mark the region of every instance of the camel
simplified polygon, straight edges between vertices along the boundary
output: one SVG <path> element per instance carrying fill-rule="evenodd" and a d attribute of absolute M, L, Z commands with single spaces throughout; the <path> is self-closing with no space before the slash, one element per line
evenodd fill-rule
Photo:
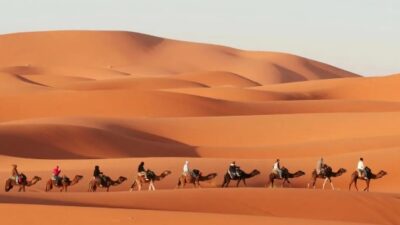
<path fill-rule="evenodd" d="M 261 173 L 259 171 L 255 169 L 250 173 L 248 174 L 243 171 L 244 170 L 239 169 L 239 173 L 240 175 L 241 176 L 232 178 L 229 173 L 229 172 L 226 173 L 224 177 L 224 181 L 222 185 L 221 184 L 222 189 L 224 187 L 228 187 L 231 180 L 237 180 L 236 188 L 237 187 L 239 187 L 240 182 L 243 181 L 243 182 L 246 187 L 246 179 L 253 177 Z"/>
<path fill-rule="evenodd" d="M 55 187 L 59 187 L 61 193 L 63 191 L 67 192 L 68 190 L 68 186 L 71 186 L 76 184 L 84 177 L 80 175 L 76 175 L 72 181 L 66 176 L 63 176 L 59 181 L 57 185 L 55 185 L 55 181 L 51 179 L 50 179 L 47 181 L 45 191 L 47 192 L 51 190 L 52 190 L 53 186 Z"/>
<path fill-rule="evenodd" d="M 377 173 L 378 174 L 373 174 L 371 170 L 367 167 L 366 166 L 365 170 L 370 172 L 367 173 L 367 179 L 363 178 L 358 176 L 358 172 L 356 171 L 353 172 L 351 176 L 351 181 L 349 185 L 349 190 L 351 190 L 352 185 L 354 182 L 354 185 L 357 191 L 358 191 L 357 182 L 358 179 L 365 180 L 366 182 L 366 186 L 363 191 L 369 191 L 370 180 L 373 179 L 377 179 L 381 178 L 386 175 L 387 175 L 387 172 L 382 170 Z"/>
<path fill-rule="evenodd" d="M 332 190 L 334 190 L 335 189 L 331 179 L 332 177 L 336 177 L 340 176 L 346 172 L 346 169 L 342 168 L 340 168 L 337 172 L 333 172 L 332 168 L 328 166 L 325 166 L 325 172 L 322 174 L 317 175 L 317 174 L 316 170 L 313 170 L 312 174 L 312 178 L 311 182 L 314 189 L 315 189 L 316 180 L 319 178 L 324 179 L 325 179 L 322 189 L 325 189 L 326 182 L 329 181 L 331 185 Z M 308 188 L 310 187 L 310 183 L 307 184 Z"/>
<path fill-rule="evenodd" d="M 110 178 L 111 177 L 106 176 L 104 176 L 103 180 L 105 181 L 101 182 L 100 179 L 92 179 L 89 184 L 89 188 L 88 191 L 91 192 L 95 192 L 99 186 L 101 188 L 106 188 L 106 191 L 109 192 L 109 188 L 112 186 L 116 186 L 122 184 L 125 180 L 126 182 L 127 178 L 122 176 L 121 176 L 116 180 L 115 181 Z"/>
<path fill-rule="evenodd" d="M 299 177 L 304 175 L 306 174 L 302 171 L 300 171 L 300 170 L 294 173 L 293 174 L 289 172 L 287 168 L 283 167 L 281 168 L 282 172 L 282 178 L 280 178 L 278 174 L 274 173 L 275 172 L 270 173 L 269 178 L 270 187 L 274 187 L 274 179 L 283 180 L 281 187 L 283 187 L 286 182 L 290 184 L 289 178 L 294 178 Z"/>
<path fill-rule="evenodd" d="M 130 192 L 132 192 L 137 185 L 137 191 L 141 191 L 142 185 L 146 183 L 149 183 L 149 191 L 153 190 L 154 192 L 155 188 L 154 183 L 155 181 L 159 181 L 163 179 L 167 176 L 171 174 L 172 172 L 168 170 L 166 170 L 159 175 L 157 175 L 153 172 L 149 170 L 148 169 L 147 176 L 148 179 L 146 180 L 143 176 L 139 175 L 135 178 L 133 184 L 131 185 Z"/>
<path fill-rule="evenodd" d="M 19 188 L 18 192 L 22 192 L 21 191 L 25 192 L 25 187 L 29 187 L 33 185 L 34 185 L 41 180 L 41 178 L 37 176 L 35 176 L 31 179 L 33 180 L 28 181 L 26 176 L 25 175 L 21 173 L 20 176 L 22 177 L 21 182 L 17 184 L 14 178 L 8 178 L 5 184 L 5 191 L 7 192 L 11 190 L 14 186 L 19 186 Z"/>
<path fill-rule="evenodd" d="M 194 174 L 187 174 L 189 175 L 183 174 L 179 177 L 179 178 L 177 186 L 179 189 L 180 187 L 184 188 L 187 183 L 189 183 L 193 184 L 195 188 L 197 187 L 201 187 L 200 185 L 200 181 L 208 181 L 214 179 L 217 175 L 217 173 L 211 173 L 205 176 L 203 176 L 201 172 L 198 170 L 195 169 L 191 172 Z M 195 173 L 197 176 L 198 177 L 193 176 Z"/>

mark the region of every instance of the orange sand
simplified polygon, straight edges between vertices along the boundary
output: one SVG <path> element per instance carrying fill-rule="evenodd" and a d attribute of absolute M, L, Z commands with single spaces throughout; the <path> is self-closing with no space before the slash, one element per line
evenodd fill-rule
<path fill-rule="evenodd" d="M 32 224 L 53 224 L 57 218 L 61 224 L 254 224 L 400 224 L 400 150 L 400 75 L 366 78 L 320 62 L 285 53 L 246 51 L 220 46 L 178 41 L 129 32 L 58 31 L 0 35 L 0 180 L 4 181 L 10 174 L 10 165 L 14 163 L 29 177 L 37 175 L 43 178 L 37 185 L 27 188 L 27 193 L 0 193 L 0 209 L 4 214 L 2 221 L 7 224 L 20 224 L 19 218 L 21 214 Z M 305 190 L 317 160 L 321 156 L 336 170 L 342 167 L 349 171 L 343 175 L 332 179 L 337 191 Z M 360 156 L 364 157 L 367 165 L 377 172 L 382 169 L 389 173 L 386 177 L 371 182 L 370 194 L 347 190 L 350 177 Z M 145 161 L 145 166 L 159 173 L 167 169 L 173 173 L 156 184 L 156 192 L 128 192 L 139 161 Z M 215 172 L 219 175 L 213 181 L 202 183 L 203 189 L 175 189 L 185 159 L 190 160 L 192 168 L 198 168 L 205 174 Z M 267 177 L 276 158 L 292 171 L 303 170 L 307 175 L 292 180 L 291 188 L 266 189 Z M 261 174 L 247 181 L 248 188 L 219 189 L 228 165 L 234 159 L 245 171 L 260 170 Z M 104 172 L 114 178 L 123 175 L 129 180 L 119 186 L 111 187 L 111 193 L 86 193 L 94 165 L 99 165 Z M 64 173 L 70 177 L 79 174 L 85 176 L 82 181 L 69 189 L 70 193 L 43 192 L 54 165 L 60 165 Z M 322 180 L 318 180 L 317 189 L 321 188 Z M 359 186 L 364 188 L 364 182 L 360 181 Z"/>

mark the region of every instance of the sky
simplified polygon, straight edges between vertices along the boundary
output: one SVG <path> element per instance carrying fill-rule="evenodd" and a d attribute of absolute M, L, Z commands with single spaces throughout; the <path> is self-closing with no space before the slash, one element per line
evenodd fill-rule
<path fill-rule="evenodd" d="M 64 30 L 121 30 L 139 32 L 174 39 L 224 45 L 249 50 L 287 52 L 324 62 L 363 75 L 383 75 L 400 73 L 400 0 L 246 0 L 132 0 L 0 0 L 0 34 L 31 31 Z"/>

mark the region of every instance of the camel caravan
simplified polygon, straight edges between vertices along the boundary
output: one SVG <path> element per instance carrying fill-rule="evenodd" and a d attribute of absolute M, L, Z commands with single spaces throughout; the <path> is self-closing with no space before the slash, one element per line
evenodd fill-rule
<path fill-rule="evenodd" d="M 159 182 L 173 173 L 169 170 L 165 170 L 158 175 L 153 171 L 144 167 L 144 162 L 141 162 L 138 167 L 137 174 L 134 178 L 129 190 L 131 192 L 135 190 L 140 191 L 144 185 L 148 185 L 148 191 L 155 191 L 155 181 Z M 176 188 L 185 188 L 186 184 L 191 184 L 195 188 L 202 188 L 201 183 L 210 183 L 217 177 L 217 173 L 211 173 L 204 175 L 200 170 L 196 169 L 191 170 L 189 167 L 189 161 L 186 161 L 183 167 L 183 171 L 179 176 Z M 333 191 L 335 188 L 332 179 L 341 176 L 347 172 L 345 168 L 339 168 L 336 172 L 324 162 L 322 156 L 317 162 L 317 166 L 311 173 L 311 180 L 307 185 L 308 188 L 316 188 L 316 183 L 318 179 L 324 180 L 322 189 L 325 189 L 326 183 L 329 182 Z M 93 176 L 89 181 L 88 192 L 96 192 L 98 188 L 105 189 L 108 193 L 111 187 L 120 185 L 129 179 L 121 175 L 115 179 L 105 175 L 100 171 L 100 167 L 96 165 L 94 169 Z M 351 179 L 348 187 L 350 191 L 353 185 L 358 192 L 357 182 L 362 179 L 367 184 L 363 191 L 369 191 L 371 180 L 382 178 L 388 173 L 382 170 L 375 175 L 370 168 L 365 166 L 363 158 L 360 158 L 357 165 L 357 169 L 351 175 Z M 83 179 L 83 175 L 76 175 L 72 180 L 65 175 L 60 176 L 61 170 L 57 165 L 52 171 L 52 175 L 46 183 L 45 193 L 55 189 L 61 192 L 67 192 L 69 187 L 77 184 Z M 279 158 L 273 164 L 272 170 L 267 177 L 267 182 L 265 186 L 274 187 L 276 180 L 281 181 L 281 188 L 287 184 L 291 186 L 290 179 L 298 178 L 306 174 L 300 170 L 292 173 L 285 167 L 281 167 Z M 222 188 L 228 187 L 231 181 L 236 181 L 236 187 L 239 187 L 240 183 L 247 187 L 246 180 L 254 177 L 260 174 L 259 170 L 255 169 L 248 173 L 243 170 L 233 161 L 229 166 L 221 185 Z M 12 165 L 12 176 L 6 180 L 5 187 L 5 191 L 9 192 L 14 186 L 18 187 L 19 192 L 26 192 L 26 187 L 30 187 L 41 181 L 41 177 L 35 176 L 29 180 L 25 174 L 18 172 L 17 165 Z"/>

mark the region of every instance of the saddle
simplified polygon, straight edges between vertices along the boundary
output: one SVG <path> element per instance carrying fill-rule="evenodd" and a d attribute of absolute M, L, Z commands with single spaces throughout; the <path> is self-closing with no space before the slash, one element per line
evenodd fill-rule
<path fill-rule="evenodd" d="M 54 186 L 61 186 L 62 184 L 61 179 L 56 179 L 58 180 L 52 180 Z"/>
<path fill-rule="evenodd" d="M 52 177 L 53 185 L 58 186 L 62 186 L 64 182 L 65 183 L 68 183 L 70 181 L 69 178 L 64 176 L 65 177 L 58 177 L 58 179 L 54 177 L 53 179 Z"/>
<path fill-rule="evenodd" d="M 326 176 L 328 172 L 330 172 L 328 173 L 332 172 L 332 168 L 325 164 L 321 167 L 320 174 L 322 176 Z"/>
<path fill-rule="evenodd" d="M 282 178 L 284 178 L 288 176 L 289 172 L 287 168 L 283 167 L 281 168 L 282 174 Z"/>
<path fill-rule="evenodd" d="M 18 177 L 18 182 L 17 180 L 18 184 L 20 184 L 27 180 L 27 178 L 25 174 L 21 173 Z"/>
<path fill-rule="evenodd" d="M 370 179 L 372 172 L 370 168 L 369 167 L 365 167 L 363 176 L 365 177 L 363 178 Z"/>
<path fill-rule="evenodd" d="M 156 176 L 156 175 L 153 171 L 149 170 L 146 171 L 147 177 L 149 180 L 154 180 Z"/>
<path fill-rule="evenodd" d="M 107 179 L 111 179 L 109 177 L 102 175 L 101 176 L 95 177 L 96 182 L 98 182 L 100 187 L 107 186 Z"/>

